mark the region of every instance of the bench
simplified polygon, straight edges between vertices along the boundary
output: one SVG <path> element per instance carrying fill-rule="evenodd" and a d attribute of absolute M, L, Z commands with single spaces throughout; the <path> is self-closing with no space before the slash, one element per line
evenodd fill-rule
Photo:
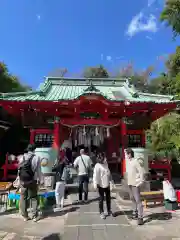
<path fill-rule="evenodd" d="M 55 192 L 53 191 L 39 191 L 38 193 L 38 197 L 39 201 L 40 209 L 43 209 L 47 207 L 47 203 L 49 198 L 55 198 Z M 20 193 L 18 192 L 10 192 L 8 195 L 8 206 L 11 207 L 15 206 L 17 210 L 18 208 L 19 210 L 20 198 Z"/>
<path fill-rule="evenodd" d="M 147 208 L 148 201 L 149 202 L 153 202 L 155 204 L 158 202 L 163 203 L 164 199 L 163 191 L 152 191 L 150 192 L 141 192 L 141 197 L 145 208 Z"/>

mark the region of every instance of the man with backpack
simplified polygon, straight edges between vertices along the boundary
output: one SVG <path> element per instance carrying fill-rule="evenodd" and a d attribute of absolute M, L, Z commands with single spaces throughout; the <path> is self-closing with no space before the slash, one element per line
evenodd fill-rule
<path fill-rule="evenodd" d="M 20 201 L 20 205 L 21 213 L 25 221 L 29 220 L 27 209 L 28 209 L 28 203 L 30 199 L 32 203 L 32 219 L 35 223 L 37 221 L 38 213 L 38 186 L 41 182 L 41 162 L 39 157 L 34 153 L 35 149 L 36 148 L 34 144 L 29 144 L 27 148 L 27 152 L 23 155 L 21 163 L 19 164 L 19 168 L 18 172 L 20 183 L 21 196 Z"/>

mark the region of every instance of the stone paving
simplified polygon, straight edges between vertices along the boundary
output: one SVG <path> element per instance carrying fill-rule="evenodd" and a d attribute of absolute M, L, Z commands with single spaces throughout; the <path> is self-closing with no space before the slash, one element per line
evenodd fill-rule
<path fill-rule="evenodd" d="M 114 200 L 112 202 L 112 210 L 116 213 L 116 217 L 112 218 L 113 217 L 107 217 L 106 220 L 101 220 L 98 212 L 97 193 L 90 193 L 90 203 L 86 205 L 80 205 L 82 206 L 77 205 L 78 209 L 76 212 L 68 214 L 68 217 L 65 225 L 64 234 L 62 237 L 63 240 L 71 240 L 69 239 L 82 240 L 86 239 L 89 240 L 105 240 L 109 239 L 114 240 L 118 239 L 121 240 L 127 239 L 140 240 L 140 236 L 135 233 L 135 231 L 126 218 L 122 212 L 120 212 L 119 208 Z M 76 203 L 77 196 L 72 194 L 72 203 Z"/>
<path fill-rule="evenodd" d="M 7 240 L 33 239 L 36 240 L 44 239 L 79 240 L 85 239 L 90 240 L 102 240 L 109 239 L 114 240 L 118 238 L 119 240 L 128 239 L 138 240 L 142 239 L 138 236 L 137 237 L 134 229 L 128 222 L 124 215 L 120 211 L 114 200 L 112 205 L 113 211 L 117 213 L 117 216 L 114 218 L 109 217 L 105 220 L 101 220 L 98 213 L 97 194 L 92 192 L 90 195 L 90 203 L 86 205 L 76 205 L 76 201 L 77 197 L 75 194 L 70 196 L 68 204 L 63 212 L 57 212 L 53 214 L 49 214 L 48 216 L 36 223 L 30 221 L 25 223 L 18 214 L 15 214 L 0 216 L 0 239 Z"/>
<path fill-rule="evenodd" d="M 100 219 L 98 211 L 97 193 L 90 193 L 90 203 L 85 205 L 80 205 L 76 204 L 77 196 L 76 194 L 72 194 L 67 201 L 63 212 L 49 213 L 37 223 L 31 222 L 24 222 L 18 214 L 2 215 L 0 217 L 0 239 L 7 240 L 35 239 L 38 240 L 43 239 L 76 240 L 108 240 L 106 239 L 114 240 L 118 239 L 119 240 L 129 239 L 136 240 L 180 240 L 180 212 L 178 211 L 174 213 L 166 213 L 162 207 L 154 209 L 149 208 L 145 210 L 145 226 L 137 226 L 135 221 L 129 220 L 128 215 L 131 208 L 130 203 L 120 201 L 120 199 L 112 201 L 112 209 L 116 214 L 115 218 L 109 217 L 104 220 Z"/>
<path fill-rule="evenodd" d="M 167 212 L 163 206 L 156 207 L 154 208 L 150 207 L 146 209 L 144 209 L 144 217 L 145 223 L 142 227 L 137 226 L 135 221 L 131 220 L 128 218 L 130 211 L 131 207 L 131 203 L 127 201 L 123 201 L 119 199 L 116 201 L 118 205 L 120 210 L 126 215 L 126 218 L 131 226 L 135 229 L 136 233 L 140 235 L 143 239 L 152 240 L 180 240 L 180 210 L 178 210 L 174 212 Z"/>

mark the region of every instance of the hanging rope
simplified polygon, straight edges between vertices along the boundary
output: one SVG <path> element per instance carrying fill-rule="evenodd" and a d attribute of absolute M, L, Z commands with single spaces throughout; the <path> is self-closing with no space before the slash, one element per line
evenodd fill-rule
<path fill-rule="evenodd" d="M 118 121 L 117 124 L 111 125 L 110 126 L 104 125 L 90 124 L 91 125 L 87 124 L 88 125 L 83 124 L 71 125 L 66 124 L 61 122 L 61 119 L 60 121 L 61 125 L 71 128 L 84 127 L 86 126 L 91 127 L 99 127 L 100 126 L 104 128 L 112 128 L 117 126 L 120 125 L 121 120 Z"/>

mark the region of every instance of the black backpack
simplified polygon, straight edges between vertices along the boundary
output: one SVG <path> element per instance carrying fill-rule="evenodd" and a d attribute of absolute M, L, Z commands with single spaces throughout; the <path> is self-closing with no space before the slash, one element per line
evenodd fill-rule
<path fill-rule="evenodd" d="M 24 155 L 23 157 L 23 162 L 20 164 L 19 169 L 19 175 L 20 181 L 23 186 L 27 186 L 34 182 L 34 173 L 32 169 L 32 160 L 35 155 L 31 155 L 28 160 L 25 160 Z"/>

